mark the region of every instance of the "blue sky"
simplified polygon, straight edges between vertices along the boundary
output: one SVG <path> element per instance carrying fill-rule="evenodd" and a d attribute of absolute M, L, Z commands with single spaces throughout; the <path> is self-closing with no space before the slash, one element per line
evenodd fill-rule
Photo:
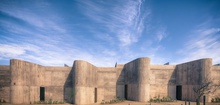
<path fill-rule="evenodd" d="M 220 0 L 144 0 L 65 0 L 67 1 L 59 0 L 0 0 L 0 65 L 9 65 L 9 60 L 13 58 L 20 59 L 48 66 L 62 66 L 65 64 L 72 66 L 74 60 L 85 60 L 97 66 L 114 66 L 115 63 L 126 63 L 134 59 L 141 57 L 151 57 L 151 64 L 163 64 L 167 62 L 171 64 L 177 64 L 203 58 L 213 58 L 213 64 L 220 63 Z"/>

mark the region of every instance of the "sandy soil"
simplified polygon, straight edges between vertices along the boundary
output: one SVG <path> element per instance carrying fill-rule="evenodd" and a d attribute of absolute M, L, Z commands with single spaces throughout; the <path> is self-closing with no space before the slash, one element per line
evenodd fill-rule
<path fill-rule="evenodd" d="M 125 101 L 123 102 L 112 104 L 102 104 L 98 103 L 92 104 L 86 104 L 89 105 L 185 105 L 185 102 L 184 101 L 170 102 L 165 102 L 155 103 L 141 102 L 129 101 Z M 206 105 L 220 105 L 220 103 L 206 103 Z M 14 105 L 16 104 L 2 103 L 2 105 Z M 73 105 L 71 104 L 51 104 L 54 105 Z M 30 104 L 33 105 L 50 105 L 48 104 Z M 190 105 L 196 105 L 196 103 L 194 102 L 190 102 Z M 204 105 L 202 103 L 199 105 Z M 189 105 L 188 101 L 187 104 L 188 105 Z M 24 105 L 23 103 L 22 105 Z"/>

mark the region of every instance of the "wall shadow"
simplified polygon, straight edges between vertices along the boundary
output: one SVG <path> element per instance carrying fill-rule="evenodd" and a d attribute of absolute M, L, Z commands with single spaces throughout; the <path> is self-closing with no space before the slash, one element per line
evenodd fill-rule
<path fill-rule="evenodd" d="M 176 66 L 172 73 L 168 82 L 168 89 L 167 87 L 168 96 L 172 98 L 172 99 L 176 99 L 176 73 L 177 69 Z"/>
<path fill-rule="evenodd" d="M 125 99 L 128 98 L 124 95 L 126 95 L 125 90 L 125 81 L 124 74 L 125 76 L 124 72 L 125 74 L 125 70 L 123 67 L 123 69 L 119 71 L 118 69 L 117 71 L 119 74 L 119 76 L 116 82 L 116 97 L 121 99 Z"/>
<path fill-rule="evenodd" d="M 70 73 L 69 73 L 64 85 L 63 90 L 64 98 L 63 98 L 65 102 L 70 103 L 72 104 L 73 102 L 73 96 L 74 98 L 73 94 L 74 96 L 73 83 L 73 68 L 72 66 Z"/>

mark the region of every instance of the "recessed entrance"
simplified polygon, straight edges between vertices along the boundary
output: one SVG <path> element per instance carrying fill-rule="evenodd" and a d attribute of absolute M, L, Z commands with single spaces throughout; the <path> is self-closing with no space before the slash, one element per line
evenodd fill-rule
<path fill-rule="evenodd" d="M 177 86 L 176 87 L 176 99 L 178 100 L 182 100 L 182 87 L 183 86 L 179 85 Z"/>
<path fill-rule="evenodd" d="M 125 99 L 127 100 L 128 98 L 128 92 L 127 94 L 128 90 L 128 85 L 125 85 L 124 94 Z"/>
<path fill-rule="evenodd" d="M 45 101 L 45 87 L 40 87 L 40 101 Z"/>

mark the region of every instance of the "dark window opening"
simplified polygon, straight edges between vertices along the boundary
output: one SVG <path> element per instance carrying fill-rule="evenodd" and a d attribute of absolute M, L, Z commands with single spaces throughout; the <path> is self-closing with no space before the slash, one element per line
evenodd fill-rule
<path fill-rule="evenodd" d="M 40 87 L 40 101 L 45 101 L 45 87 Z"/>
<path fill-rule="evenodd" d="M 178 100 L 182 100 L 182 87 L 183 86 L 179 85 L 177 86 L 176 87 L 176 99 Z"/>

